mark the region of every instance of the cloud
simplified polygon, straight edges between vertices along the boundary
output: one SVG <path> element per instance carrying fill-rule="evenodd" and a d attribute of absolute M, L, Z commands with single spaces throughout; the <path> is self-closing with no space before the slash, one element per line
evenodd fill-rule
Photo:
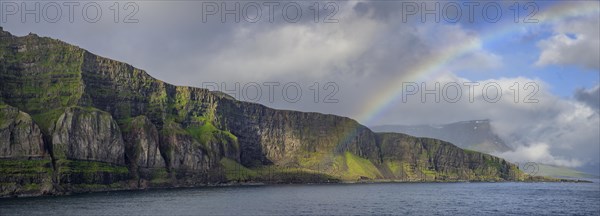
<path fill-rule="evenodd" d="M 540 49 L 541 53 L 538 59 L 535 63 L 536 66 L 545 66 L 554 64 L 559 65 L 576 65 L 581 67 L 600 71 L 600 30 L 598 27 L 600 23 L 597 13 L 587 16 L 583 16 L 561 21 L 553 25 L 553 35 L 546 39 L 539 41 L 537 45 Z"/>
<path fill-rule="evenodd" d="M 426 103 L 422 102 L 423 95 L 419 94 L 408 96 L 406 102 L 399 101 L 391 105 L 384 115 L 373 121 L 372 125 L 391 124 L 436 124 L 477 119 L 490 119 L 493 131 L 499 135 L 506 143 L 514 148 L 515 152 L 499 155 L 500 157 L 511 156 L 507 159 L 516 162 L 529 161 L 575 167 L 590 164 L 598 164 L 598 152 L 600 152 L 600 135 L 597 130 L 600 123 L 600 117 L 597 111 L 581 102 L 567 98 L 558 97 L 550 92 L 551 86 L 541 80 L 522 77 L 479 80 L 471 80 L 454 75 L 451 71 L 433 80 L 426 81 L 427 89 L 433 89 L 435 82 L 439 83 L 441 100 L 436 103 L 433 95 L 425 95 Z M 456 102 L 448 102 L 444 100 L 442 87 L 450 83 L 457 83 L 462 87 L 461 92 L 462 98 Z M 502 95 L 499 101 L 490 100 L 496 97 L 495 87 L 489 89 L 488 94 L 483 91 L 485 85 L 500 87 Z M 476 81 L 479 85 L 473 87 L 473 103 L 469 98 L 470 89 L 462 84 Z M 523 103 L 528 95 L 532 95 L 530 103 Z M 447 94 L 455 96 L 454 89 L 450 89 Z M 516 95 L 514 89 L 520 89 Z M 526 90 L 525 85 L 531 85 Z M 531 153 L 540 150 L 535 154 Z"/>
<path fill-rule="evenodd" d="M 539 100 L 547 100 L 552 103 L 542 103 L 542 106 L 551 106 L 551 108 L 544 108 L 540 107 L 529 110 L 515 109 L 509 109 L 502 115 L 508 115 L 506 118 L 499 117 L 493 118 L 492 126 L 500 135 L 505 140 L 517 148 L 515 152 L 509 153 L 511 159 L 518 161 L 530 161 L 564 166 L 575 167 L 587 164 L 598 164 L 598 152 L 600 152 L 600 136 L 598 133 L 598 125 L 600 125 L 600 119 L 598 113 L 581 103 L 569 100 L 548 97 L 544 97 Z M 529 152 L 539 150 L 540 157 L 536 158 L 529 154 Z M 512 112 L 512 117 L 507 113 Z M 503 157 L 506 155 L 500 154 L 498 155 Z M 541 144 L 544 148 L 537 146 Z"/>
<path fill-rule="evenodd" d="M 577 89 L 574 96 L 576 100 L 588 105 L 588 106 L 597 110 L 597 112 L 600 108 L 600 85 L 596 85 L 596 86 L 589 89 Z"/>
<path fill-rule="evenodd" d="M 205 61 L 198 67 L 204 67 L 206 71 L 213 71 L 219 74 L 229 75 L 236 74 L 240 80 L 264 80 L 279 76 L 299 76 L 317 79 L 321 78 L 337 71 L 351 72 L 350 63 L 360 57 L 372 43 L 373 39 L 382 26 L 371 20 L 357 19 L 348 16 L 344 23 L 332 24 L 281 25 L 262 31 L 249 27 L 239 28 L 233 32 L 233 38 L 224 46 Z M 361 29 L 356 32 L 352 29 Z"/>
<path fill-rule="evenodd" d="M 466 29 L 460 25 L 434 24 L 421 24 L 417 29 L 418 33 L 418 37 L 423 39 L 428 46 L 434 51 L 439 51 L 456 49 L 460 50 L 463 48 L 458 46 L 468 46 L 469 50 L 446 65 L 443 69 L 450 71 L 469 71 L 484 72 L 493 69 L 501 68 L 503 64 L 502 57 L 485 49 L 483 46 L 483 42 L 478 32 L 473 30 Z"/>
<path fill-rule="evenodd" d="M 500 153 L 496 153 L 495 155 L 506 159 L 510 161 L 519 162 L 536 162 L 551 165 L 561 166 L 568 167 L 578 167 L 582 165 L 582 162 L 576 159 L 571 159 L 569 160 L 558 157 L 551 155 L 550 151 L 550 145 L 543 143 L 535 143 L 529 146 L 520 146 L 513 151 L 506 152 Z"/>

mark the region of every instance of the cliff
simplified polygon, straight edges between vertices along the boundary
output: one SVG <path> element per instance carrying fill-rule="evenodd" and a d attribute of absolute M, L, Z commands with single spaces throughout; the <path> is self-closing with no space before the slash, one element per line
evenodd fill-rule
<path fill-rule="evenodd" d="M 452 143 L 462 148 L 488 153 L 500 152 L 504 152 L 512 150 L 493 130 L 489 120 L 472 120 L 440 125 L 385 125 L 372 127 L 372 130 L 378 132 L 388 132 L 403 133 L 419 137 L 427 137 L 444 140 Z"/>
<path fill-rule="evenodd" d="M 1 196 L 23 195 L 60 194 L 73 192 L 160 187 L 195 186 L 237 181 L 286 182 L 377 181 L 387 180 L 404 181 L 508 181 L 529 179 L 516 166 L 502 159 L 481 153 L 463 150 L 448 142 L 393 133 L 377 133 L 349 118 L 332 115 L 272 109 L 259 104 L 238 101 L 226 95 L 198 88 L 171 85 L 151 77 L 146 72 L 121 62 L 97 56 L 83 49 L 60 41 L 31 34 L 23 37 L 17 37 L 0 30 L 0 191 Z"/>

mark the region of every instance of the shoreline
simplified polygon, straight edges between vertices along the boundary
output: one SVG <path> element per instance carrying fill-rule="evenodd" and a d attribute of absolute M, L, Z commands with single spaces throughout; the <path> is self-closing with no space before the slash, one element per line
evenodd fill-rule
<path fill-rule="evenodd" d="M 98 190 L 91 189 L 86 191 L 51 192 L 49 193 L 24 193 L 12 195 L 4 195 L 0 196 L 0 200 L 5 199 L 11 199 L 45 197 L 53 197 L 68 196 L 94 193 L 115 192 L 159 190 L 182 189 L 207 188 L 230 187 L 270 186 L 285 185 L 343 185 L 366 184 L 409 184 L 432 183 L 577 183 L 599 183 L 593 181 L 577 179 L 573 180 L 569 179 L 558 179 L 554 181 L 534 181 L 530 180 L 526 181 L 465 181 L 467 180 L 459 181 L 410 181 L 388 180 L 355 181 L 323 182 L 296 183 L 292 182 L 284 183 L 247 182 L 233 182 L 198 185 L 184 185 L 161 187 L 162 186 L 126 188 L 106 188 Z"/>

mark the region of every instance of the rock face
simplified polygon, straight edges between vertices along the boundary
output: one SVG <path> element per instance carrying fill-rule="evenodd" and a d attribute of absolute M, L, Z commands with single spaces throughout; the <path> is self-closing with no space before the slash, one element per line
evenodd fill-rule
<path fill-rule="evenodd" d="M 233 100 L 222 96 L 217 102 L 218 106 L 217 113 L 224 127 L 238 137 L 242 150 L 241 160 L 243 165 L 252 166 L 259 166 L 267 164 L 283 165 L 293 163 L 300 163 L 304 154 L 320 152 L 342 153 L 348 151 L 359 156 L 376 161 L 381 161 L 379 148 L 376 143 L 375 136 L 369 129 L 348 118 L 331 115 L 326 115 L 315 113 L 307 113 L 272 109 L 258 104 L 246 103 Z"/>
<path fill-rule="evenodd" d="M 465 121 L 441 125 L 413 125 L 409 126 L 399 125 L 394 125 L 376 126 L 371 129 L 377 132 L 389 132 L 402 133 L 419 137 L 428 137 L 442 140 L 453 143 L 459 147 L 487 153 L 504 152 L 511 150 L 511 148 L 493 131 L 489 120 L 474 120 L 472 121 Z"/>
<path fill-rule="evenodd" d="M 377 141 L 381 144 L 384 161 L 391 173 L 396 178 L 413 178 L 418 177 L 432 178 L 436 180 L 458 180 L 462 179 L 479 180 L 486 180 L 516 179 L 520 178 L 520 174 L 517 170 L 515 165 L 509 163 L 503 159 L 486 154 L 472 151 L 465 151 L 450 143 L 439 140 L 428 138 L 418 138 L 407 135 L 394 133 L 379 133 Z"/>
<path fill-rule="evenodd" d="M 12 169 L 0 170 L 0 185 L 34 175 L 42 176 L 0 190 L 0 195 L 25 193 L 25 188 L 36 188 L 33 184 L 45 186 L 32 191 L 56 192 L 83 191 L 147 187 L 191 186 L 228 181 L 252 180 L 267 181 L 274 176 L 280 182 L 324 181 L 378 179 L 398 179 L 411 181 L 470 180 L 520 180 L 524 178 L 515 166 L 501 159 L 485 154 L 463 150 L 449 143 L 433 139 L 417 138 L 401 134 L 379 134 L 349 118 L 332 115 L 272 109 L 262 105 L 238 101 L 224 94 L 197 88 L 171 85 L 155 79 L 143 71 L 121 62 L 97 56 L 82 49 L 57 40 L 32 35 L 17 37 L 0 30 L 0 100 L 3 104 L 0 114 L 0 157 L 12 158 L 0 163 Z M 36 156 L 43 155 L 45 145 L 51 159 L 35 162 L 14 158 L 18 156 Z M 23 170 L 21 164 L 27 164 L 28 168 Z"/>
<path fill-rule="evenodd" d="M 207 153 L 207 149 L 185 131 L 179 124 L 173 123 L 167 123 L 161 131 L 160 148 L 164 158 L 166 159 L 169 170 L 176 169 L 193 170 L 206 170 L 210 168 L 210 166 L 214 164 L 210 159 Z"/>
<path fill-rule="evenodd" d="M 44 156 L 45 150 L 41 132 L 39 128 L 28 114 L 20 111 L 17 108 L 6 105 L 0 104 L 0 158 L 12 158 L 39 157 Z"/>
<path fill-rule="evenodd" d="M 83 91 L 80 69 L 83 53 L 81 49 L 57 40 L 46 38 L 41 38 L 33 34 L 22 37 L 16 37 L 7 32 L 0 32 L 0 66 L 2 85 L 0 85 L 0 95 L 5 103 L 18 108 L 22 111 L 31 114 L 32 116 L 52 110 L 76 105 Z M 41 128 L 49 125 L 40 125 Z"/>
<path fill-rule="evenodd" d="M 134 169 L 139 167 L 144 168 L 156 168 L 167 167 L 159 151 L 159 136 L 158 131 L 154 124 L 145 116 L 139 116 L 126 123 L 122 126 L 124 139 L 125 142 L 126 162 L 131 165 Z"/>
<path fill-rule="evenodd" d="M 90 108 L 71 107 L 66 109 L 64 113 L 59 117 L 52 131 L 52 150 L 55 158 L 62 158 L 76 160 L 98 161 L 119 164 L 124 164 L 124 144 L 119 126 L 108 113 Z"/>

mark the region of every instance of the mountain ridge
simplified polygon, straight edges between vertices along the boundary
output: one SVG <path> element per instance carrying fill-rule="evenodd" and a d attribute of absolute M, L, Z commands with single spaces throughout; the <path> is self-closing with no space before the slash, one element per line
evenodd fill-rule
<path fill-rule="evenodd" d="M 454 122 L 446 124 L 414 125 L 383 125 L 371 127 L 372 130 L 378 132 L 392 132 L 403 133 L 419 137 L 429 137 L 444 140 L 452 143 L 462 148 L 488 153 L 499 153 L 513 150 L 508 144 L 506 144 L 493 130 L 489 119 L 484 119 L 482 120 L 475 120 Z"/>
<path fill-rule="evenodd" d="M 58 40 L 31 34 L 18 38 L 0 29 L 0 133 L 2 137 L 0 141 L 0 196 L 34 195 L 160 187 L 196 186 L 243 181 L 287 183 L 357 181 L 492 181 L 557 180 L 530 177 L 513 164 L 491 155 L 461 149 L 450 143 L 438 140 L 391 133 L 374 133 L 370 129 L 347 117 L 325 114 L 272 109 L 260 104 L 244 102 L 205 89 L 172 85 L 156 79 L 144 71 L 125 63 L 95 55 L 86 50 Z"/>

